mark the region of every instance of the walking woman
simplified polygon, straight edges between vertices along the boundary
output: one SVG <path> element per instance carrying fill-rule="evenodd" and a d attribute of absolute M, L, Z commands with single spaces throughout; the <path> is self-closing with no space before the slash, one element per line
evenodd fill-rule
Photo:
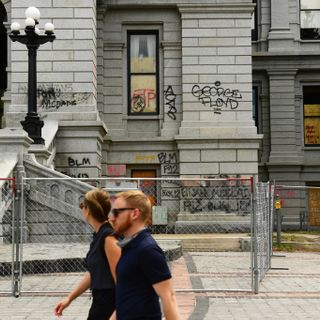
<path fill-rule="evenodd" d="M 118 239 L 114 236 L 112 228 L 108 221 L 108 215 L 111 208 L 110 196 L 104 189 L 95 189 L 86 193 L 83 201 L 80 205 L 85 219 L 92 227 L 95 230 L 93 239 L 86 257 L 86 266 L 87 270 L 79 284 L 63 299 L 55 306 L 54 312 L 56 316 L 61 316 L 64 309 L 69 306 L 72 301 L 78 297 L 89 288 L 92 290 L 92 303 L 87 320 L 104 320 L 109 319 L 115 309 L 115 282 L 116 280 L 115 269 L 121 254 L 120 248 L 117 244 Z"/>

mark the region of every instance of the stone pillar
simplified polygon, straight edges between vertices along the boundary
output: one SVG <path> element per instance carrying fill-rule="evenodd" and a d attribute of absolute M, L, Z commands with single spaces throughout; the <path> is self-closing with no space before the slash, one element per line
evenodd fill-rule
<path fill-rule="evenodd" d="M 269 164 L 282 164 L 287 165 L 300 163 L 302 159 L 299 151 L 297 147 L 296 136 L 297 126 L 296 121 L 295 98 L 295 79 L 297 70 L 277 70 L 268 72 L 269 77 L 270 115 L 271 131 L 270 135 L 271 145 Z"/>
<path fill-rule="evenodd" d="M 7 54 L 8 64 L 6 69 L 7 73 L 7 88 L 3 95 L 1 99 L 3 103 L 3 114 L 0 127 L 5 129 L 6 125 L 6 118 L 5 116 L 9 107 L 11 103 L 11 62 L 10 64 L 11 58 L 11 40 L 8 36 L 7 39 L 7 49 L 8 47 Z M 10 23 L 5 21 L 4 25 L 8 34 L 10 31 Z"/>
<path fill-rule="evenodd" d="M 277 70 L 268 72 L 269 77 L 270 115 L 271 130 L 270 131 L 270 141 L 271 147 L 269 161 L 267 164 L 269 173 L 269 180 L 274 180 L 279 182 L 290 183 L 298 186 L 301 182 L 301 173 L 304 158 L 297 144 L 296 131 L 300 132 L 300 123 L 296 123 L 296 108 L 295 79 L 297 70 L 292 70 Z"/>
<path fill-rule="evenodd" d="M 17 158 L 17 166 L 23 167 L 23 159 L 24 155 L 28 153 L 28 150 L 32 142 L 32 141 L 28 136 L 26 132 L 21 128 L 5 128 L 0 130 L 0 140 L 1 152 L 5 156 L 2 156 L 6 159 L 5 154 L 15 155 Z"/>
<path fill-rule="evenodd" d="M 102 148 L 103 139 L 107 132 L 106 128 L 102 122 L 92 121 L 93 122 L 69 121 L 63 121 L 60 125 L 59 131 L 56 138 L 56 152 L 55 166 L 56 170 L 75 178 L 94 178 L 101 177 L 102 173 L 101 170 Z"/>
<path fill-rule="evenodd" d="M 180 152 L 181 176 L 198 174 L 202 176 L 215 175 L 256 175 L 258 171 L 257 156 L 260 137 L 257 133 L 252 117 L 252 73 L 251 50 L 251 15 L 254 7 L 250 1 L 246 3 L 232 3 L 205 5 L 200 4 L 186 5 L 179 5 L 182 23 L 182 119 L 179 134 L 176 138 Z"/>
<path fill-rule="evenodd" d="M 181 100 L 182 97 L 181 92 L 181 41 L 162 41 L 161 45 L 162 45 L 164 65 L 164 93 L 163 98 L 164 110 L 164 114 L 162 126 L 161 131 L 161 136 L 171 137 L 178 133 L 180 123 L 182 119 Z"/>
<path fill-rule="evenodd" d="M 288 50 L 288 48 L 293 48 L 294 42 L 293 43 L 294 37 L 290 29 L 289 20 L 289 7 L 288 0 L 271 0 L 271 26 L 268 37 L 268 43 L 269 51 L 279 51 Z"/>

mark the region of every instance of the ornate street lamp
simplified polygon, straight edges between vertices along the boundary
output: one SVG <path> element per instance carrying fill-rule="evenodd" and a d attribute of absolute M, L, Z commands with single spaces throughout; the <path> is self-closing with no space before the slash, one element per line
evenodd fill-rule
<path fill-rule="evenodd" d="M 39 46 L 47 42 L 51 42 L 55 39 L 54 30 L 54 25 L 51 23 L 46 23 L 44 27 L 45 31 L 45 35 L 41 35 L 39 30 L 36 26 L 40 17 L 40 11 L 35 7 L 29 7 L 25 13 L 26 17 L 24 34 L 20 34 L 21 25 L 17 22 L 13 22 L 11 25 L 11 33 L 9 36 L 13 42 L 17 41 L 27 46 L 28 50 L 28 110 L 24 121 L 21 121 L 23 128 L 34 141 L 34 144 L 44 144 L 44 140 L 41 136 L 41 130 L 43 126 L 43 121 L 40 120 L 37 111 L 37 75 L 36 62 L 37 50 Z"/>

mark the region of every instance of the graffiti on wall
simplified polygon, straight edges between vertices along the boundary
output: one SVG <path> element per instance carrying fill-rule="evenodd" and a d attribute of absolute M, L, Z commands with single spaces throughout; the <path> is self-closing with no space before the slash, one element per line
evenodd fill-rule
<path fill-rule="evenodd" d="M 136 154 L 134 160 L 139 163 L 160 163 L 161 167 L 161 175 L 165 175 L 167 176 L 174 175 L 178 175 L 179 173 L 179 169 L 178 156 L 176 152 L 161 152 L 155 155 L 153 154 Z"/>
<path fill-rule="evenodd" d="M 73 154 L 71 155 L 61 155 L 57 160 L 57 168 L 61 168 L 62 173 L 74 178 L 88 178 L 94 176 L 96 176 L 98 167 L 101 162 L 100 158 L 93 154 L 77 155 Z"/>
<path fill-rule="evenodd" d="M 180 200 L 182 211 L 193 213 L 218 211 L 225 213 L 233 213 L 245 215 L 251 213 L 251 192 L 249 186 L 226 186 L 204 187 L 189 187 L 183 186 L 181 187 L 169 187 L 161 189 L 161 198 L 164 200 Z"/>
<path fill-rule="evenodd" d="M 161 165 L 161 169 L 162 175 L 178 175 L 179 173 L 178 155 L 174 152 L 162 152 L 157 155 L 159 162 Z"/>
<path fill-rule="evenodd" d="M 71 167 L 78 167 L 82 166 L 91 165 L 91 162 L 89 158 L 86 158 L 84 156 L 81 160 L 75 159 L 71 157 L 68 157 L 68 166 Z"/>
<path fill-rule="evenodd" d="M 182 206 L 183 210 L 191 213 L 202 212 L 220 211 L 226 213 L 249 214 L 251 209 L 250 200 L 245 200 L 225 199 L 217 200 L 199 199 L 194 200 L 184 200 Z"/>
<path fill-rule="evenodd" d="M 315 119 L 314 119 L 305 118 L 305 144 L 316 144 L 316 145 L 320 143 L 320 136 L 319 125 L 320 121 L 317 119 L 319 121 L 315 121 Z"/>
<path fill-rule="evenodd" d="M 177 113 L 176 104 L 176 95 L 173 90 L 172 86 L 170 84 L 164 92 L 165 105 L 168 109 L 167 113 L 168 117 L 172 119 L 172 120 L 176 120 L 176 111 Z"/>
<path fill-rule="evenodd" d="M 90 93 L 77 93 L 73 92 L 72 84 L 40 84 L 37 88 L 37 97 L 39 108 L 43 109 L 43 111 L 54 111 L 59 109 L 63 107 L 69 107 L 74 106 L 88 102 L 92 94 Z M 27 86 L 20 84 L 18 88 L 18 94 L 27 94 Z"/>
<path fill-rule="evenodd" d="M 60 172 L 62 173 L 69 176 L 69 177 L 74 178 L 89 178 L 89 174 L 87 173 L 72 173 L 68 171 L 64 171 Z"/>
<path fill-rule="evenodd" d="M 138 162 L 147 163 L 151 163 L 156 161 L 156 156 L 154 155 L 141 155 L 137 154 L 139 155 L 135 155 L 135 161 Z"/>
<path fill-rule="evenodd" d="M 110 176 L 118 176 L 116 177 L 122 176 L 126 176 L 126 165 L 108 165 L 107 168 L 107 175 Z"/>
<path fill-rule="evenodd" d="M 239 104 L 239 100 L 241 100 L 242 96 L 238 89 L 234 89 L 226 88 L 222 87 L 221 81 L 216 81 L 213 86 L 209 85 L 204 85 L 206 86 L 200 87 L 197 83 L 193 86 L 191 91 L 192 95 L 198 99 L 202 104 L 208 106 L 213 109 L 214 113 L 218 114 L 222 114 L 222 108 L 234 110 L 238 108 Z"/>
<path fill-rule="evenodd" d="M 146 88 L 144 89 L 137 89 L 133 91 L 133 94 L 131 100 L 132 102 L 131 111 L 135 113 L 152 112 L 156 112 L 155 102 L 156 100 L 156 93 L 154 89 L 150 88 Z"/>

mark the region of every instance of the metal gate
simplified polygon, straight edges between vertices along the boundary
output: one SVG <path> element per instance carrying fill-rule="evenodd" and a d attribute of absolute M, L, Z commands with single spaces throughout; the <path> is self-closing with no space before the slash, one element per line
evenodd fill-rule
<path fill-rule="evenodd" d="M 140 189 L 148 195 L 153 204 L 152 220 L 149 226 L 156 239 L 168 249 L 168 259 L 173 260 L 181 256 L 186 266 L 190 280 L 190 288 L 176 288 L 177 291 L 258 291 L 258 285 L 269 265 L 267 259 L 270 255 L 270 243 L 267 232 L 263 226 L 270 218 L 270 188 L 253 188 L 252 179 L 235 179 L 122 178 L 104 179 L 42 178 L 22 178 L 21 201 L 19 207 L 19 221 L 16 225 L 20 236 L 12 242 L 12 264 L 19 266 L 11 276 L 15 281 L 13 292 L 17 294 L 30 293 L 56 293 L 69 292 L 83 275 L 84 267 L 83 260 L 89 247 L 93 232 L 83 219 L 79 203 L 86 192 L 95 187 L 105 188 L 112 196 L 115 192 L 131 189 Z M 237 243 L 239 247 L 235 252 L 220 251 L 216 240 L 218 235 L 225 238 L 225 242 Z M 175 260 L 169 263 L 174 269 Z M 267 240 L 261 246 L 261 239 Z M 14 251 L 18 251 L 19 255 L 14 255 Z"/>
<path fill-rule="evenodd" d="M 16 214 L 15 205 L 16 183 L 15 178 L 0 178 L 0 258 L 0 293 L 10 293 L 14 292 L 14 275 L 18 270 L 14 262 L 19 259 L 16 254 L 16 244 L 18 241 L 19 236 L 18 234 L 19 230 L 18 225 L 19 221 Z"/>
<path fill-rule="evenodd" d="M 254 217 L 253 225 L 254 247 L 253 254 L 254 286 L 254 290 L 257 294 L 259 290 L 259 284 L 263 279 L 267 272 L 271 268 L 272 246 L 273 220 L 274 202 L 274 186 L 270 182 L 262 183 L 263 182 L 254 184 L 254 212 L 253 219 Z"/>

